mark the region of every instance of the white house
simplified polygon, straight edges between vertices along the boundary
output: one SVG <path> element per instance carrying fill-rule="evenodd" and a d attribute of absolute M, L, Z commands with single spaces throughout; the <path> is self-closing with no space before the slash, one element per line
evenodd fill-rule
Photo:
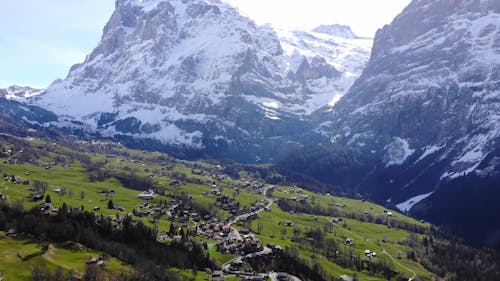
<path fill-rule="evenodd" d="M 139 194 L 138 197 L 143 200 L 150 200 L 154 199 L 155 195 L 156 196 L 154 192 L 150 190 L 149 191 L 145 191 Z"/>

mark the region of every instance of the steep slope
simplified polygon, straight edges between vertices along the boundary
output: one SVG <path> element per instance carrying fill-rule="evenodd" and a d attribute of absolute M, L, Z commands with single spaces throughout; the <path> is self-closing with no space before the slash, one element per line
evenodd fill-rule
<path fill-rule="evenodd" d="M 313 61 L 318 58 L 324 58 L 328 64 L 334 66 L 340 73 L 339 79 L 330 79 L 324 78 L 308 81 L 308 88 L 315 92 L 315 98 L 310 102 L 310 110 L 316 110 L 324 106 L 333 107 L 350 88 L 354 82 L 361 74 L 366 64 L 369 57 L 373 39 L 367 38 L 361 38 L 355 35 L 348 26 L 338 25 L 322 25 L 310 31 L 304 30 L 293 30 L 275 27 L 282 47 L 289 60 L 292 69 L 298 69 L 302 63 L 305 57 L 309 61 Z"/>
<path fill-rule="evenodd" d="M 499 177 L 500 103 L 500 2 L 492 0 L 414 0 L 393 22 L 377 33 L 369 63 L 361 76 L 342 100 L 337 104 L 332 113 L 323 114 L 324 122 L 319 130 L 334 140 L 356 146 L 379 159 L 378 167 L 363 186 L 381 201 L 385 200 L 407 211 L 421 200 L 427 201 L 427 216 L 434 219 L 441 214 L 428 211 L 446 201 L 445 197 L 439 195 L 450 181 L 464 176 Z M 460 202 L 445 205 L 456 209 Z M 474 201 L 468 206 L 477 206 L 481 201 Z"/>
<path fill-rule="evenodd" d="M 342 72 L 320 55 L 300 56 L 285 53 L 274 30 L 268 26 L 260 27 L 233 8 L 217 0 L 143 0 L 118 0 L 116 9 L 105 28 L 101 42 L 82 64 L 73 66 L 66 79 L 57 81 L 43 94 L 31 102 L 53 111 L 67 119 L 82 121 L 90 131 L 97 131 L 104 136 L 152 139 L 166 145 L 198 150 L 221 157 L 228 157 L 242 161 L 269 161 L 304 142 L 317 139 L 319 135 L 303 133 L 314 127 L 306 116 L 330 101 L 337 93 L 326 93 L 321 89 L 323 85 L 334 85 L 338 80 L 343 86 Z M 339 91 L 346 91 L 348 87 L 342 86 Z M 368 58 L 364 49 L 361 57 Z"/>

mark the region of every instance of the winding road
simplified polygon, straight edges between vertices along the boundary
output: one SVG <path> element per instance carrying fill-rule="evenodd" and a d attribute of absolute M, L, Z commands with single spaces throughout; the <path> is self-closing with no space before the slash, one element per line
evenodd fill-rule
<path fill-rule="evenodd" d="M 241 220 L 246 220 L 249 216 L 257 215 L 266 209 L 270 208 L 274 202 L 272 199 L 267 197 L 267 187 L 264 187 L 263 198 L 269 202 L 265 207 L 263 207 L 258 210 L 240 215 L 238 216 L 228 223 L 232 230 L 232 233 L 229 235 L 233 235 L 237 240 L 243 240 L 241 235 L 237 229 L 231 226 Z M 238 256 L 223 264 L 222 269 L 226 272 L 232 274 L 243 275 L 247 273 L 238 271 L 230 271 L 230 267 L 231 263 L 236 262 L 243 260 L 244 256 Z M 269 276 L 272 281 L 278 281 L 277 276 L 278 273 L 274 272 L 268 273 L 258 273 L 258 275 L 265 276 Z M 288 274 L 290 281 L 302 281 L 298 277 Z M 272 250 L 264 246 L 264 248 L 261 252 Z"/>

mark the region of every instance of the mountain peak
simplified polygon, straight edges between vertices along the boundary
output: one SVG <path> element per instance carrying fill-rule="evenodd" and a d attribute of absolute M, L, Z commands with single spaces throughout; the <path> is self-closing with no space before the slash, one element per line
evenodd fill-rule
<path fill-rule="evenodd" d="M 259 26 L 230 5 L 219 0 L 118 0 L 116 9 L 104 29 L 101 41 L 83 63 L 72 67 L 66 79 L 53 83 L 44 94 L 31 101 L 60 115 L 84 124 L 91 131 L 97 131 L 108 137 L 119 137 L 123 136 L 154 140 L 170 147 L 201 149 L 218 155 L 233 156 L 235 151 L 248 150 L 247 155 L 235 155 L 244 161 L 266 161 L 281 153 L 270 144 L 280 145 L 304 133 L 311 125 L 308 116 L 330 102 L 333 98 L 346 92 L 353 81 L 352 77 L 360 74 L 360 68 L 339 62 L 338 57 L 354 56 L 363 66 L 369 56 L 365 45 L 350 48 L 360 42 L 353 43 L 345 48 L 337 37 L 307 36 L 296 33 L 286 33 L 286 42 L 282 42 L 274 29 L 269 26 Z M 322 48 L 310 49 L 318 44 L 307 40 L 321 41 Z M 247 143 L 257 144 L 249 149 Z M 290 147 L 295 146 L 297 142 L 290 142 Z"/>
<path fill-rule="evenodd" d="M 333 24 L 329 25 L 321 25 L 317 27 L 312 30 L 314 32 L 321 33 L 337 37 L 340 37 L 349 39 L 353 39 L 360 38 L 355 34 L 354 34 L 350 27 L 346 25 L 336 24 Z"/>
<path fill-rule="evenodd" d="M 25 98 L 35 96 L 43 92 L 43 89 L 38 89 L 27 86 L 23 86 L 13 85 L 5 89 L 0 89 L 0 97 L 3 98 L 10 99 L 14 99 Z"/>

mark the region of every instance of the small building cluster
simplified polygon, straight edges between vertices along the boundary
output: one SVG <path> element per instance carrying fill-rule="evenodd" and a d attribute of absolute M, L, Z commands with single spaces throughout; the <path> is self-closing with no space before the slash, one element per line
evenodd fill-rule
<path fill-rule="evenodd" d="M 261 243 L 260 239 L 256 238 L 248 229 L 241 229 L 240 233 L 244 235 L 242 237 L 238 237 L 238 235 L 234 235 L 225 234 L 222 240 L 221 239 L 217 240 L 216 246 L 216 250 L 224 254 L 236 254 L 244 256 L 249 255 L 256 255 L 261 252 L 265 250 Z"/>

